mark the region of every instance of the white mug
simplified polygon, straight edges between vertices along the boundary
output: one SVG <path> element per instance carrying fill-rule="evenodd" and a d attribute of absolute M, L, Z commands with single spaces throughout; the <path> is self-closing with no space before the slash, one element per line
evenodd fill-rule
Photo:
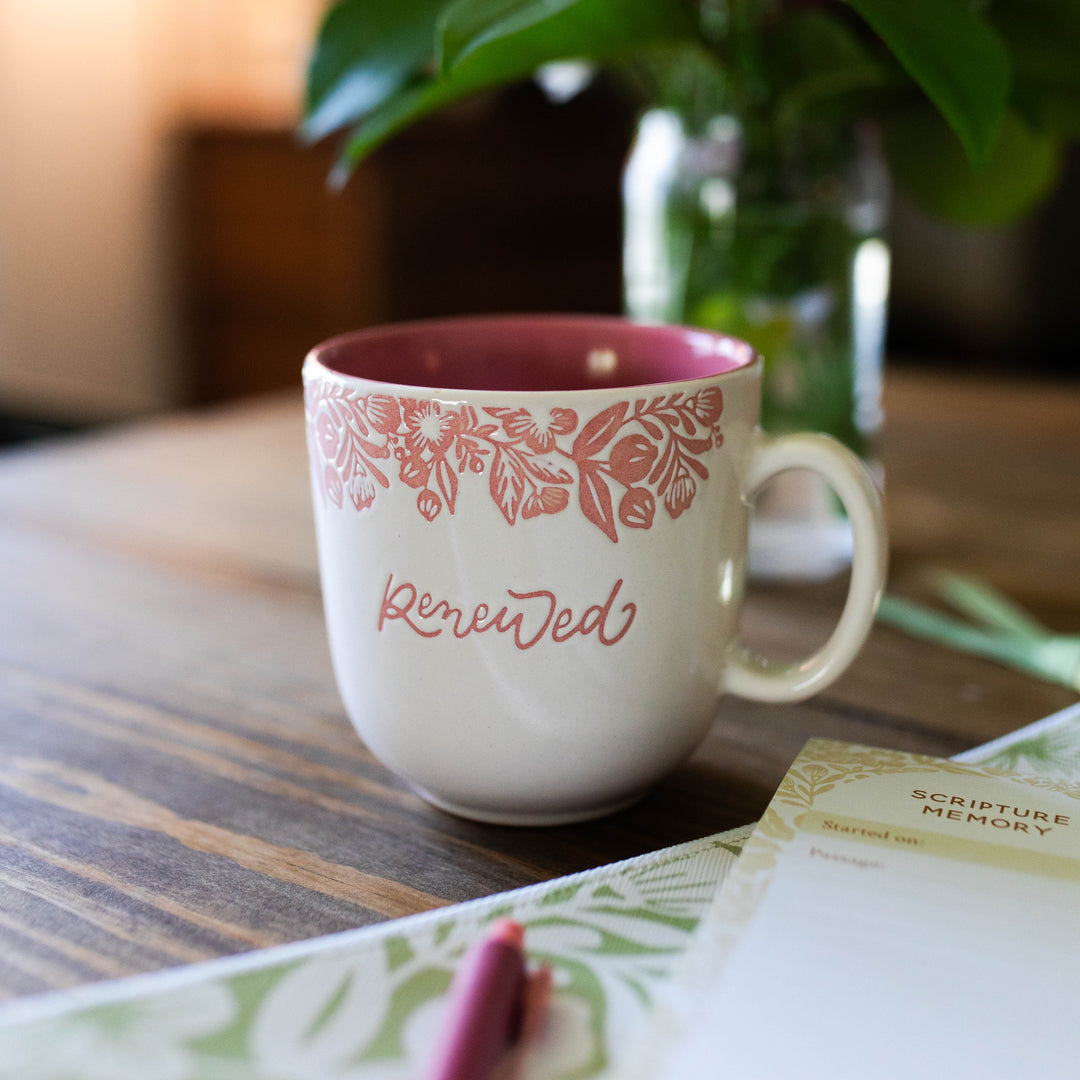
<path fill-rule="evenodd" d="M 454 319 L 375 328 L 339 337 L 314 348 L 304 365 L 307 424 L 324 603 L 335 676 L 349 717 L 371 750 L 435 806 L 479 821 L 528 825 L 565 823 L 606 814 L 630 803 L 690 755 L 705 736 L 724 692 L 765 701 L 795 701 L 825 688 L 852 662 L 870 627 L 885 576 L 886 542 L 879 496 L 860 460 L 833 439 L 812 433 L 768 438 L 758 428 L 761 362 L 749 345 L 724 335 L 687 328 L 636 325 L 620 319 L 565 316 L 508 316 Z M 795 664 L 775 664 L 749 652 L 735 634 L 747 559 L 748 512 L 754 493 L 776 474 L 798 466 L 818 472 L 840 497 L 853 527 L 854 555 L 847 603 L 831 638 L 815 655 Z"/>

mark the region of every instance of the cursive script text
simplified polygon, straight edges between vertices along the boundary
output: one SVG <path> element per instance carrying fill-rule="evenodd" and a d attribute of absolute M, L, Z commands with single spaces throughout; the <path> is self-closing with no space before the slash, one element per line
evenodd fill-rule
<path fill-rule="evenodd" d="M 531 649 L 547 636 L 551 641 L 561 644 L 578 635 L 586 636 L 595 633 L 602 645 L 611 646 L 622 640 L 632 625 L 638 607 L 629 601 L 616 610 L 616 600 L 624 581 L 618 578 L 604 602 L 587 607 L 579 616 L 569 607 L 563 606 L 552 591 L 544 589 L 523 592 L 507 589 L 507 595 L 517 603 L 498 606 L 478 602 L 469 610 L 451 605 L 447 600 L 438 600 L 408 581 L 396 581 L 392 572 L 387 580 L 378 620 L 378 629 L 381 633 L 389 622 L 400 621 L 421 637 L 432 638 L 440 635 L 447 629 L 458 639 L 493 630 L 501 634 L 510 634 L 516 647 L 521 650 Z"/>

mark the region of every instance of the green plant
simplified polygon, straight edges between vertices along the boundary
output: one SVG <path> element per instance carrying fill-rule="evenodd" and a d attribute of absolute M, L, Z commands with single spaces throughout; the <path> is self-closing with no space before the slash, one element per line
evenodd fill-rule
<path fill-rule="evenodd" d="M 754 118 L 767 142 L 813 123 L 840 123 L 868 115 L 881 121 L 892 175 L 927 207 L 955 220 L 991 224 L 1019 216 L 1049 191 L 1057 178 L 1062 146 L 1080 132 L 1080 0 L 336 0 L 321 23 L 308 74 L 303 133 L 312 141 L 342 130 L 347 132 L 332 180 L 342 184 L 359 161 L 384 140 L 415 120 L 467 95 L 530 77 L 539 66 L 561 59 L 584 59 L 615 70 L 649 103 L 676 107 L 692 127 L 725 110 Z"/>

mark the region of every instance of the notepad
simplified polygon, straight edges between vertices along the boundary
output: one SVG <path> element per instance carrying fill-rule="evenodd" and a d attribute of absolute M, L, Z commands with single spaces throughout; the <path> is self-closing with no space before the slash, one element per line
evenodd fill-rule
<path fill-rule="evenodd" d="M 619 1075 L 669 1080 L 721 1076 L 747 1080 L 977 1077 L 981 1080 L 1076 1078 L 1080 1049 L 1076 984 L 1080 949 L 1080 780 L 1027 775 L 911 754 L 814 739 L 796 759 L 684 956 L 650 1031 Z"/>

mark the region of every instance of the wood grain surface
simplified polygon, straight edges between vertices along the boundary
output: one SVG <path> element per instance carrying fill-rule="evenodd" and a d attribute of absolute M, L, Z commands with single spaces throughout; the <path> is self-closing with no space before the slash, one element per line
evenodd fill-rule
<path fill-rule="evenodd" d="M 707 740 L 692 760 L 635 807 L 597 823 L 521 831 L 459 821 L 425 805 L 366 751 L 346 719 L 333 681 L 322 623 L 299 395 L 284 396 L 11 451 L 0 462 L 0 996 L 11 997 L 195 961 L 374 922 L 577 871 L 754 820 L 805 739 L 815 734 L 948 755 L 1021 726 L 1076 700 L 1069 690 L 878 627 L 854 667 L 827 693 L 801 705 L 759 705 L 727 699 Z M 931 565 L 982 573 L 1058 630 L 1080 630 L 1080 389 L 1022 383 L 989 383 L 894 371 L 887 389 L 886 464 L 894 591 L 919 596 Z M 776 655 L 797 656 L 825 638 L 842 602 L 845 581 L 807 588 L 753 588 L 743 621 L 747 635 Z"/>

